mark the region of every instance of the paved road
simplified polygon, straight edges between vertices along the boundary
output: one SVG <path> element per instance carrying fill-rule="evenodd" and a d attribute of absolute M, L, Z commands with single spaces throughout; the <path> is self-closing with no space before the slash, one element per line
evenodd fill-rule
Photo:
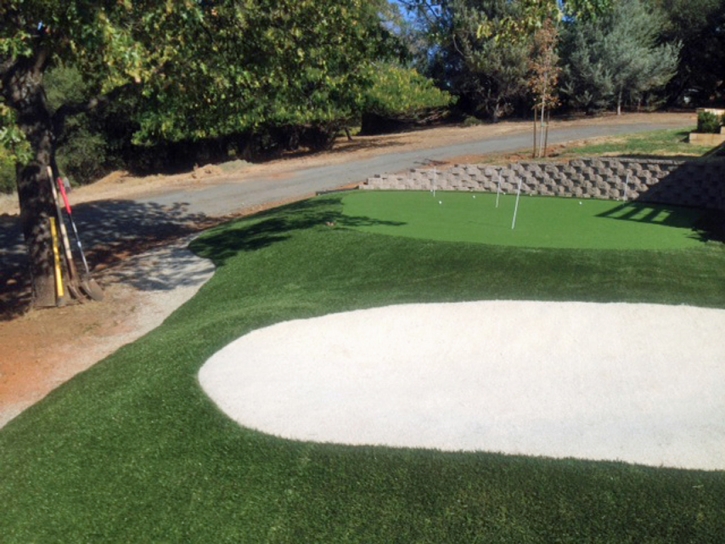
<path fill-rule="evenodd" d="M 138 200 L 143 203 L 159 206 L 184 206 L 188 213 L 215 216 L 227 215 L 251 207 L 307 196 L 316 192 L 330 190 L 380 174 L 397 172 L 416 167 L 430 160 L 443 160 L 468 155 L 516 151 L 531 147 L 531 129 L 529 123 L 523 123 L 520 132 L 492 137 L 470 142 L 421 150 L 402 152 L 395 151 L 369 158 L 341 164 L 310 168 L 298 171 L 284 179 L 262 177 L 244 182 L 215 185 L 202 190 L 177 191 Z M 550 145 L 583 139 L 670 128 L 684 128 L 691 124 L 687 119 L 675 123 L 603 124 L 587 127 L 553 127 L 549 135 Z"/>

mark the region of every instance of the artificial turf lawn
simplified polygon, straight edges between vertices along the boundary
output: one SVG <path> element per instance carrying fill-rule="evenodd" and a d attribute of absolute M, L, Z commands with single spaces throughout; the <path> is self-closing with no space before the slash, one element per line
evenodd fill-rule
<path fill-rule="evenodd" d="M 599 462 L 329 445 L 285 441 L 240 428 L 217 410 L 201 391 L 195 376 L 206 358 L 240 335 L 275 322 L 392 303 L 453 301 L 497 298 L 685 303 L 725 308 L 725 247 L 713 244 L 675 251 L 606 251 L 514 248 L 464 243 L 444 243 L 367 233 L 340 227 L 366 222 L 365 217 L 344 217 L 339 197 L 328 197 L 294 205 L 216 229 L 193 243 L 193 249 L 220 266 L 214 278 L 159 328 L 64 385 L 0 430 L 0 542 L 322 542 L 326 543 L 495 542 L 719 542 L 725 531 L 725 472 L 684 471 Z"/>
<path fill-rule="evenodd" d="M 639 203 L 585 199 L 521 196 L 514 226 L 513 220 L 517 196 L 488 193 L 448 192 L 410 191 L 361 191 L 346 195 L 343 200 L 344 212 L 349 222 L 362 231 L 442 241 L 458 241 L 521 247 L 588 249 L 633 249 L 662 250 L 696 248 L 702 243 L 702 233 L 695 229 L 705 212 L 690 208 Z M 364 218 L 355 226 L 353 218 Z"/>

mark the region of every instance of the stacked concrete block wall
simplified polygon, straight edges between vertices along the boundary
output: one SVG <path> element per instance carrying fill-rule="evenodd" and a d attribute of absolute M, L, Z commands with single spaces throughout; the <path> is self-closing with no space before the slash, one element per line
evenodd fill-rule
<path fill-rule="evenodd" d="M 364 189 L 421 190 L 473 191 L 495 192 L 499 184 L 502 191 L 508 194 L 517 191 L 520 180 L 522 194 L 620 200 L 624 199 L 725 210 L 725 159 L 689 161 L 673 160 L 649 160 L 616 158 L 575 159 L 567 163 L 550 163 L 522 162 L 503 167 L 483 165 L 457 165 L 444 170 L 434 168 L 416 169 L 404 174 L 378 176 L 370 178 L 360 187 Z"/>

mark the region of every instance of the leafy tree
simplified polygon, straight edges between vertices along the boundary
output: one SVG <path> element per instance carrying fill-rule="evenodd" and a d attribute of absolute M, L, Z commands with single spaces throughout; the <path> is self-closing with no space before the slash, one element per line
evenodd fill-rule
<path fill-rule="evenodd" d="M 437 88 L 431 80 L 419 74 L 416 70 L 389 63 L 382 63 L 374 66 L 373 85 L 366 93 L 363 116 L 362 132 L 374 133 L 381 124 L 394 124 L 395 126 L 419 123 L 432 116 L 439 115 L 442 109 L 450 105 L 453 99 L 450 94 Z"/>
<path fill-rule="evenodd" d="M 453 33 L 453 42 L 456 50 L 460 53 L 463 69 L 455 82 L 457 91 L 470 97 L 476 105 L 476 109 L 491 116 L 494 121 L 508 114 L 513 110 L 515 102 L 526 94 L 526 77 L 529 67 L 529 56 L 530 42 L 524 39 L 513 41 L 498 40 L 500 26 L 509 20 L 519 20 L 518 3 L 502 0 L 494 0 L 484 2 L 477 2 L 475 7 L 468 6 L 462 1 L 454 2 Z M 482 34 L 479 29 L 486 24 L 489 32 Z"/>
<path fill-rule="evenodd" d="M 559 58 L 556 50 L 558 42 L 558 29 L 552 19 L 547 19 L 541 28 L 535 32 L 530 64 L 531 74 L 529 81 L 529 86 L 535 97 L 534 109 L 535 113 L 534 130 L 534 158 L 546 156 L 546 140 L 548 133 L 547 113 L 558 104 L 558 95 L 557 91 L 560 68 L 558 64 Z M 537 147 L 536 134 L 537 117 L 539 126 L 539 139 Z"/>
<path fill-rule="evenodd" d="M 644 92 L 654 89 L 664 87 L 675 74 L 679 58 L 680 44 L 658 44 L 659 36 L 665 23 L 664 17 L 661 12 L 650 9 L 641 0 L 623 0 L 615 9 L 611 16 L 611 29 L 605 40 L 604 45 L 610 64 L 616 97 L 617 113 L 621 114 L 623 102 L 627 98 L 632 102 L 637 102 Z"/>
<path fill-rule="evenodd" d="M 387 35 L 380 22 L 376 8 L 381 2 L 289 0 L 257 0 L 246 2 L 244 12 L 227 13 L 223 10 L 239 10 L 235 2 L 216 7 L 202 35 L 193 37 L 194 43 L 187 44 L 186 62 L 178 64 L 162 78 L 148 83 L 144 90 L 146 102 L 137 141 L 142 142 L 191 138 L 209 138 L 279 126 L 328 127 L 332 134 L 342 125 L 359 116 L 366 88 L 371 84 L 369 65 L 384 54 Z"/>
<path fill-rule="evenodd" d="M 690 99 L 690 93 L 696 93 L 695 101 L 704 104 L 711 100 L 722 100 L 725 89 L 722 74 L 719 68 L 725 65 L 725 0 L 649 0 L 665 14 L 666 21 L 662 35 L 663 42 L 671 43 L 682 42 L 679 67 L 676 74 L 666 87 L 671 102 Z"/>
<path fill-rule="evenodd" d="M 427 74 L 435 78 L 439 85 L 460 97 L 459 104 L 464 110 L 489 115 L 495 119 L 512 111 L 525 95 L 529 55 L 534 35 L 547 19 L 558 20 L 565 16 L 579 20 L 594 20 L 608 9 L 613 0 L 571 0 L 564 2 L 555 0 L 399 0 L 416 19 L 418 27 L 429 38 L 427 56 L 430 62 Z"/>
<path fill-rule="evenodd" d="M 104 121 L 107 113 L 105 107 L 103 112 L 85 112 L 66 119 L 62 131 L 56 132 L 56 158 L 60 171 L 67 175 L 74 184 L 85 184 L 97 179 L 110 171 L 112 167 L 118 165 L 118 158 L 114 162 L 113 150 L 105 131 Z M 66 66 L 61 64 L 48 70 L 44 79 L 44 84 L 49 109 L 52 115 L 66 103 L 79 103 L 90 100 L 93 95 L 81 72 L 75 66 Z"/>
<path fill-rule="evenodd" d="M 324 145 L 338 125 L 361 113 L 366 89 L 372 84 L 370 64 L 384 55 L 389 38 L 379 19 L 378 8 L 385 1 L 337 0 L 3 0 L 0 10 L 0 141 L 18 160 L 17 181 L 23 229 L 30 256 L 35 304 L 41 306 L 54 304 L 51 240 L 48 223 L 54 209 L 46 167 L 55 164 L 56 148 L 66 119 L 75 114 L 87 113 L 130 90 L 140 91 L 139 129 L 135 137 L 137 143 L 217 137 L 272 126 L 302 125 L 321 134 L 317 141 Z M 76 67 L 87 84 L 88 94 L 60 106 L 49 106 L 43 79 L 50 68 L 60 62 Z"/>
<path fill-rule="evenodd" d="M 7 150 L 2 146 L 0 146 L 0 193 L 12 193 L 16 185 L 15 180 L 15 160 Z"/>
<path fill-rule="evenodd" d="M 589 108 L 616 105 L 617 112 L 621 113 L 624 101 L 637 102 L 645 92 L 662 87 L 675 75 L 680 48 L 679 44 L 659 44 L 658 39 L 664 24 L 662 13 L 651 9 L 639 0 L 621 0 L 610 13 L 600 19 L 572 23 L 565 49 L 567 53 L 564 93 L 570 95 L 572 104 Z"/>

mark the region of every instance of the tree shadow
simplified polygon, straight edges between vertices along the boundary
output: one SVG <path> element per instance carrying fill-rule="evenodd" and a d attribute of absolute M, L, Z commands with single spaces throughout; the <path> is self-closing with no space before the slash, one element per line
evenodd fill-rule
<path fill-rule="evenodd" d="M 625 221 L 654 224 L 665 227 L 683 228 L 692 230 L 692 237 L 702 242 L 718 242 L 725 243 L 725 212 L 718 210 L 705 210 L 698 208 L 688 208 L 680 206 L 633 201 L 628 203 L 624 203 L 606 212 L 597 215 L 597 217 Z"/>
<path fill-rule="evenodd" d="M 0 320 L 7 320 L 21 315 L 29 305 L 31 301 L 31 288 L 28 273 L 29 260 L 18 216 L 2 215 L 0 219 L 0 248 L 2 248 L 2 265 L 0 269 Z"/>
<path fill-rule="evenodd" d="M 725 242 L 725 159 L 712 159 L 703 161 L 698 160 L 684 162 L 677 168 L 638 194 L 635 200 L 621 205 L 598 216 L 612 219 L 650 223 L 679 228 L 691 228 L 695 238 L 703 242 Z"/>
<path fill-rule="evenodd" d="M 233 224 L 193 242 L 190 246 L 194 252 L 213 261 L 218 266 L 223 266 L 227 260 L 242 252 L 256 251 L 291 238 L 293 233 L 315 228 L 359 227 L 377 225 L 400 226 L 406 224 L 401 222 L 383 221 L 366 217 L 344 215 L 341 210 L 341 197 L 329 197 L 302 201 L 259 214 L 247 222 Z"/>
<path fill-rule="evenodd" d="M 125 282 L 141 290 L 170 290 L 180 286 L 197 284 L 200 278 L 194 274 L 189 275 L 189 265 L 195 257 L 185 251 L 189 237 L 211 226 L 219 224 L 223 219 L 188 212 L 188 204 L 181 203 L 170 206 L 126 200 L 108 200 L 76 205 L 73 209 L 73 216 L 92 276 L 102 284 L 117 281 Z M 3 250 L 2 268 L 0 272 L 0 320 L 9 320 L 25 313 L 32 301 L 27 254 L 18 216 L 6 216 L 0 217 L 0 243 Z M 67 225 L 75 264 L 80 274 L 85 271 L 71 225 Z M 155 249 L 154 255 L 147 253 Z"/>

